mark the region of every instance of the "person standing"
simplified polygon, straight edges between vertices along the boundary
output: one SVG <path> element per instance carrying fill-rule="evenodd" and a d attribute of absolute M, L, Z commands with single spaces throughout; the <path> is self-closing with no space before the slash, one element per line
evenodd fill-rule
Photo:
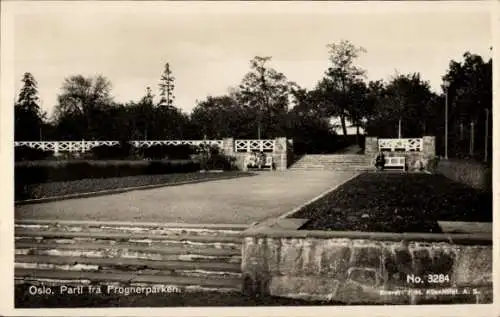
<path fill-rule="evenodd" d="M 380 171 L 384 169 L 385 163 L 385 156 L 383 152 L 381 151 L 379 151 L 375 160 L 375 166 L 378 171 Z"/>

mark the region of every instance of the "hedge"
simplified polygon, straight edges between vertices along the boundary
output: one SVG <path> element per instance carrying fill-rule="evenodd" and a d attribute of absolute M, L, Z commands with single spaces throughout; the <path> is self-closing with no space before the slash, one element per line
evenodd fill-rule
<path fill-rule="evenodd" d="M 33 148 L 26 146 L 19 146 L 14 148 L 14 155 L 15 161 L 27 161 L 44 160 L 54 155 L 54 151 L 49 151 L 38 149 Z"/>
<path fill-rule="evenodd" d="M 129 142 L 122 141 L 119 145 L 109 146 L 105 145 L 93 147 L 90 151 L 92 157 L 96 159 L 104 160 L 113 159 L 125 159 L 131 157 L 133 153 L 133 146 Z"/>
<path fill-rule="evenodd" d="M 179 161 L 175 162 L 169 161 L 87 161 L 40 161 L 38 162 L 29 162 L 19 163 L 15 165 L 15 178 L 16 188 L 20 189 L 27 185 L 40 183 L 60 181 L 70 181 L 82 179 L 95 178 L 124 177 L 128 176 L 161 174 L 182 173 L 196 172 L 200 170 L 200 164 L 192 161 Z"/>
<path fill-rule="evenodd" d="M 179 145 L 154 145 L 149 147 L 145 147 L 138 150 L 141 156 L 147 159 L 162 159 L 166 158 L 173 159 L 189 159 L 191 155 L 195 154 L 197 152 L 195 147 L 188 145 L 183 144 Z"/>

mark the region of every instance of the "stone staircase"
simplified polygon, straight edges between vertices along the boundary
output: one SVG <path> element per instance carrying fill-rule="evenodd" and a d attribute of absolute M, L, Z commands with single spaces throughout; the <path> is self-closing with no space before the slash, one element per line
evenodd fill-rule
<path fill-rule="evenodd" d="M 366 171 L 373 170 L 372 159 L 368 156 L 356 154 L 306 154 L 289 168 L 293 170 L 324 170 L 347 171 Z"/>
<path fill-rule="evenodd" d="M 57 223 L 47 221 L 47 223 L 24 221 L 15 224 L 15 282 L 39 285 L 107 285 L 134 286 L 161 286 L 180 291 L 201 290 L 224 291 L 241 291 L 241 242 L 240 234 L 246 227 L 235 225 L 219 225 L 139 224 L 63 222 Z"/>

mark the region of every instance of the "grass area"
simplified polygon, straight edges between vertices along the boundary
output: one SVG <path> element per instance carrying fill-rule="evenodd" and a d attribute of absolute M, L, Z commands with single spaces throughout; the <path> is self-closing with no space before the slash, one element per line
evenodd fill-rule
<path fill-rule="evenodd" d="M 202 173 L 198 172 L 192 173 L 181 173 L 153 175 L 143 175 L 123 177 L 104 178 L 84 179 L 72 181 L 68 181 L 52 182 L 27 185 L 22 199 L 33 199 L 51 197 L 55 197 L 65 195 L 86 193 L 98 191 L 150 185 L 171 184 L 189 181 L 208 181 L 215 180 L 226 177 L 240 177 L 252 175 L 251 173 L 232 171 L 227 172 L 213 173 Z"/>
<path fill-rule="evenodd" d="M 437 233 L 442 232 L 436 221 L 453 221 L 492 222 L 492 194 L 474 189 L 453 181 L 441 175 L 397 173 L 365 173 L 342 185 L 337 189 L 292 215 L 288 218 L 306 218 L 311 220 L 300 229 L 309 230 L 361 231 L 370 232 L 424 232 Z"/>

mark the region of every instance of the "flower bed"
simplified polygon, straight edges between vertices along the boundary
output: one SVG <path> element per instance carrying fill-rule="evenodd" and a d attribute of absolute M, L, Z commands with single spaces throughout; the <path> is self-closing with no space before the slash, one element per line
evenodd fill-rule
<path fill-rule="evenodd" d="M 436 221 L 492 222 L 492 194 L 474 189 L 453 181 L 441 175 L 392 173 L 365 173 L 344 184 L 337 189 L 292 215 L 288 218 L 305 218 L 311 220 L 299 229 L 310 230 L 323 230 L 379 232 L 424 232 L 437 233 L 442 232 Z"/>

